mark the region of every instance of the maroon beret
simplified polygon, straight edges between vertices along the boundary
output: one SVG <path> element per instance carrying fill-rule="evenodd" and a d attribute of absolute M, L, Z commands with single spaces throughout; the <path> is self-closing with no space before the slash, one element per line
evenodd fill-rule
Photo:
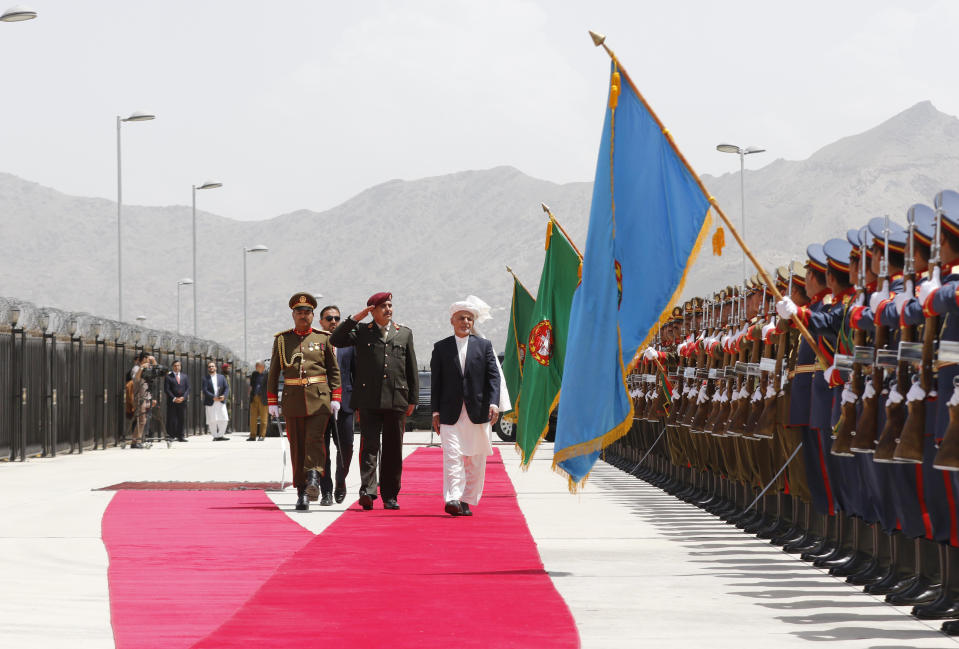
<path fill-rule="evenodd" d="M 380 292 L 373 295 L 369 298 L 367 302 L 367 306 L 378 306 L 384 302 L 392 300 L 392 294 L 389 292 Z"/>

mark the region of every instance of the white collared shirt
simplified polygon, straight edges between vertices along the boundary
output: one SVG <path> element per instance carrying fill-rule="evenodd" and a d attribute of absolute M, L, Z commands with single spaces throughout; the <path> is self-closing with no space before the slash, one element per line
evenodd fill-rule
<path fill-rule="evenodd" d="M 454 337 L 457 347 L 458 356 L 461 372 L 465 372 L 465 364 L 469 338 L 469 335 L 462 337 L 455 335 Z"/>

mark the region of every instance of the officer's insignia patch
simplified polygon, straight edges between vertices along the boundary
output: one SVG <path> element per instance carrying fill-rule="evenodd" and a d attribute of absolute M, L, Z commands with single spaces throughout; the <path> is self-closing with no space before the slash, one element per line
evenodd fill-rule
<path fill-rule="evenodd" d="M 552 357 L 554 338 L 553 329 L 549 320 L 541 320 L 532 329 L 529 336 L 527 348 L 529 352 L 537 362 L 544 366 L 548 366 Z"/>

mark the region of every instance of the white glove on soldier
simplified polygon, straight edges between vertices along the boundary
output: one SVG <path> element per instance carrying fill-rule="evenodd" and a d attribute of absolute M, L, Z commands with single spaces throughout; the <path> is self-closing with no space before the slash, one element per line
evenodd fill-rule
<path fill-rule="evenodd" d="M 920 285 L 918 299 L 920 303 L 920 306 L 925 307 L 925 304 L 929 296 L 935 291 L 942 287 L 939 280 L 938 273 L 934 272 L 932 277 Z"/>
<path fill-rule="evenodd" d="M 905 304 L 912 296 L 905 291 L 903 291 L 894 295 L 894 304 L 896 308 L 897 314 L 902 314 L 902 311 Z"/>
<path fill-rule="evenodd" d="M 276 418 L 280 418 L 280 407 L 277 405 L 268 405 L 268 412 L 269 416 Z"/>
<path fill-rule="evenodd" d="M 332 418 L 336 418 L 341 408 L 341 404 L 340 401 L 331 401 Z"/>
<path fill-rule="evenodd" d="M 877 310 L 878 306 L 880 302 L 883 298 L 879 291 L 875 291 L 870 295 L 869 307 L 872 313 L 875 314 Z"/>
<path fill-rule="evenodd" d="M 798 313 L 798 308 L 793 301 L 789 297 L 785 297 L 784 299 L 777 302 L 776 307 L 777 314 L 782 318 L 787 319 L 792 319 L 792 317 Z"/>
<path fill-rule="evenodd" d="M 650 346 L 644 351 L 643 357 L 648 361 L 653 361 L 658 359 L 658 352 Z"/>

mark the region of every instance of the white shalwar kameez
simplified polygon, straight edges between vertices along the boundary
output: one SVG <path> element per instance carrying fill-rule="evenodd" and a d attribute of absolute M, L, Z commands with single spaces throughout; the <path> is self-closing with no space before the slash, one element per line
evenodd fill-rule
<path fill-rule="evenodd" d="M 478 504 L 483 490 L 487 457 L 492 455 L 492 427 L 489 421 L 479 424 L 474 423 L 470 420 L 464 402 L 457 423 L 450 425 L 440 424 L 440 432 L 444 464 L 444 498 L 446 502 L 457 500 L 474 506 Z M 501 397 L 498 405 L 501 412 L 508 411 L 510 407 L 509 397 L 501 368 L 497 359 L 497 368 L 499 372 Z M 461 371 L 465 368 L 466 355 L 469 337 L 455 337 Z"/>

